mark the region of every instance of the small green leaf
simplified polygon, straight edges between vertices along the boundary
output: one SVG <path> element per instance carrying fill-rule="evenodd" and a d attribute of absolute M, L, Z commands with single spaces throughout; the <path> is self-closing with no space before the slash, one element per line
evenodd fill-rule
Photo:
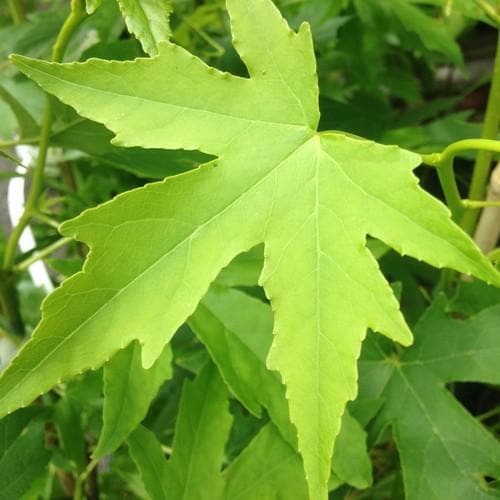
<path fill-rule="evenodd" d="M 0 80 L 0 97 L 10 108 L 16 117 L 19 126 L 19 130 L 21 138 L 30 138 L 37 137 L 40 127 L 34 118 L 16 96 L 10 87 L 11 83 L 7 81 Z"/>
<path fill-rule="evenodd" d="M 140 469 L 146 488 L 153 499 L 163 500 L 167 498 L 174 500 L 190 499 L 209 500 L 216 500 L 222 497 L 224 486 L 223 478 L 220 472 L 225 443 L 228 437 L 232 419 L 228 411 L 227 390 L 214 365 L 209 362 L 193 382 L 187 381 L 184 386 L 179 409 L 175 431 L 172 456 L 168 463 L 161 459 L 162 453 L 158 442 L 152 433 L 142 428 L 132 434 L 128 441 L 132 456 Z"/>
<path fill-rule="evenodd" d="M 96 448 L 92 455 L 95 459 L 113 452 L 127 437 L 132 430 L 138 425 L 145 416 L 152 400 L 163 382 L 172 376 L 172 354 L 169 344 L 165 347 L 163 352 L 153 366 L 148 369 L 144 369 L 141 362 L 140 346 L 138 342 L 134 342 L 126 348 L 118 352 L 104 367 L 104 393 L 103 428 Z"/>
<path fill-rule="evenodd" d="M 5 452 L 0 460 L 0 500 L 11 500 L 19 498 L 30 489 L 33 481 L 39 478 L 40 474 L 45 470 L 51 456 L 49 451 L 44 448 L 44 422 L 40 421 L 35 421 L 27 427 Z"/>
<path fill-rule="evenodd" d="M 128 30 L 135 35 L 140 42 L 145 52 L 152 56 L 158 55 L 158 42 L 168 40 L 171 34 L 169 22 L 169 18 L 172 11 L 171 0 L 117 0 L 125 20 Z"/>
<path fill-rule="evenodd" d="M 85 437 L 80 414 L 80 410 L 71 397 L 66 397 L 59 400 L 55 407 L 54 418 L 58 434 L 60 447 L 64 453 L 64 457 L 70 461 L 75 471 L 82 472 L 86 465 L 86 446 Z"/>
<path fill-rule="evenodd" d="M 260 301 L 240 291 L 216 287 L 212 287 L 190 319 L 189 324 L 198 337 L 205 345 L 227 385 L 239 400 L 255 415 L 260 416 L 262 405 L 268 412 L 271 418 L 284 437 L 291 445 L 296 447 L 296 431 L 290 422 L 287 402 L 285 398 L 285 389 L 276 373 L 268 370 L 265 363 L 272 340 L 273 317 L 271 309 Z"/>
<path fill-rule="evenodd" d="M 145 488 L 152 500 L 163 500 L 170 498 L 169 493 L 169 487 L 167 481 L 168 469 L 166 460 L 159 441 L 153 433 L 140 424 L 128 437 L 127 442 L 132 457 L 138 468 L 142 478 Z"/>
<path fill-rule="evenodd" d="M 304 500 L 308 499 L 307 485 L 303 473 L 303 466 L 299 455 L 281 436 L 275 427 L 271 424 L 267 424 L 224 473 L 226 483 L 224 499 L 229 500 L 254 500 L 259 499 L 266 500 L 283 499 Z"/>
<path fill-rule="evenodd" d="M 456 65 L 463 66 L 463 59 L 460 48 L 453 38 L 451 34 L 447 32 L 446 26 L 441 22 L 428 16 L 420 9 L 410 4 L 405 0 L 384 0 L 390 10 L 391 9 L 408 31 L 416 33 L 428 50 L 444 54 Z"/>
<path fill-rule="evenodd" d="M 213 500 L 221 497 L 224 485 L 220 469 L 224 453 L 224 448 L 229 432 L 232 420 L 228 410 L 227 390 L 214 365 L 210 362 L 200 373 L 194 382 L 187 381 L 184 386 L 178 413 L 173 445 L 173 451 L 168 470 L 169 497 L 173 500 L 179 500 L 191 498 L 202 500 Z"/>
<path fill-rule="evenodd" d="M 491 307 L 465 321 L 452 320 L 444 313 L 445 301 L 441 298 L 431 307 L 418 324 L 415 331 L 415 345 L 403 352 L 399 359 L 379 346 L 374 337 L 366 346 L 360 365 L 363 392 L 369 391 L 374 395 L 378 393 L 386 402 L 373 423 L 379 430 L 391 423 L 401 459 L 406 496 L 410 500 L 454 498 L 492 499 L 498 497 L 498 492 L 488 489 L 485 477 L 500 478 L 500 445 L 489 432 L 462 407 L 445 387 L 447 383 L 471 381 L 500 384 L 500 350 L 498 340 L 498 326 L 500 322 L 500 306 Z"/>
<path fill-rule="evenodd" d="M 32 419 L 38 412 L 36 408 L 31 407 L 29 408 L 24 408 L 17 411 L 0 420 L 0 459 L 18 437 Z"/>
<path fill-rule="evenodd" d="M 333 477 L 337 484 L 346 483 L 356 488 L 361 489 L 369 487 L 373 481 L 371 460 L 366 447 L 366 433 L 358 421 L 346 410 L 342 418 L 341 430 L 336 440 L 334 450 L 332 461 L 332 467 Z"/>
<path fill-rule="evenodd" d="M 461 283 L 457 290 L 456 294 L 447 306 L 447 311 L 456 312 L 462 315 L 469 316 L 479 313 L 484 309 L 498 305 L 500 302 L 500 289 L 495 287 L 489 286 L 482 282 L 476 281 L 471 282 L 465 282 Z"/>

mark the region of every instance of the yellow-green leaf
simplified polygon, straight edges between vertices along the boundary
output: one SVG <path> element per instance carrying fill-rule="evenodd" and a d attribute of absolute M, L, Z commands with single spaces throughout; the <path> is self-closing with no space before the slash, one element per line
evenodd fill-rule
<path fill-rule="evenodd" d="M 45 302 L 43 318 L 35 334 L 0 379 L 0 407 L 3 414 L 29 402 L 63 378 L 99 366 L 134 339 L 141 341 L 143 365 L 150 368 L 179 326 L 191 315 L 215 277 L 238 254 L 264 242 L 266 259 L 260 281 L 274 309 L 274 339 L 267 365 L 279 371 L 287 389 L 291 421 L 296 427 L 311 498 L 326 498 L 332 450 L 346 403 L 357 395 L 357 360 L 367 326 L 406 345 L 412 338 L 391 290 L 366 246 L 367 234 L 395 249 L 439 267 L 450 267 L 500 285 L 500 277 L 466 234 L 451 222 L 448 209 L 420 188 L 412 171 L 420 164 L 420 156 L 393 146 L 384 146 L 338 133 L 317 131 L 319 117 L 316 69 L 311 33 L 306 23 L 295 33 L 290 29 L 271 0 L 227 0 L 234 45 L 248 69 L 249 78 L 236 77 L 210 67 L 179 46 L 163 41 L 157 57 L 126 62 L 91 60 L 84 63 L 53 64 L 17 56 L 12 59 L 18 68 L 83 116 L 103 123 L 115 133 L 115 144 L 132 147 L 199 150 L 219 158 L 197 169 L 125 194 L 64 224 L 61 231 L 87 243 L 92 249 L 83 271 L 68 280 Z"/>

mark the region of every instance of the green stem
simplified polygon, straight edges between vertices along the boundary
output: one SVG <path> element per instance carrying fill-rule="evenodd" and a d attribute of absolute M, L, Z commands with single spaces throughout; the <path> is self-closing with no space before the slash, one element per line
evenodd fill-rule
<path fill-rule="evenodd" d="M 499 30 L 497 42 L 496 56 L 494 65 L 493 74 L 484 121 L 482 135 L 482 139 L 496 139 L 500 120 L 500 32 Z M 469 191 L 468 198 L 472 200 L 480 200 L 484 198 L 489 175 L 492 158 L 491 152 L 486 151 L 482 151 L 478 153 L 474 168 L 473 174 Z M 460 222 L 461 227 L 468 233 L 472 234 L 476 225 L 479 214 L 479 210 L 470 210 L 465 213 Z"/>
<path fill-rule="evenodd" d="M 492 207 L 500 207 L 500 201 L 482 201 L 472 200 L 464 199 L 466 200 L 462 200 L 462 204 L 465 208 L 470 209 L 474 209 Z"/>
<path fill-rule="evenodd" d="M 20 0 L 8 0 L 9 8 L 15 25 L 17 25 L 21 24 L 24 20 L 24 12 Z"/>
<path fill-rule="evenodd" d="M 485 13 L 495 24 L 500 25 L 500 15 L 491 4 L 490 4 L 484 0 L 475 0 L 476 5 L 485 12 Z"/>
<path fill-rule="evenodd" d="M 454 158 L 462 152 L 470 150 L 479 150 L 480 154 L 485 153 L 491 155 L 493 153 L 500 153 L 500 141 L 485 139 L 468 139 L 455 142 L 448 146 L 442 153 L 422 155 L 422 161 L 427 164 L 437 167 L 438 176 L 444 193 L 447 204 L 455 221 L 460 221 L 465 215 L 465 208 L 475 208 L 472 200 L 462 200 L 457 186 L 453 168 Z"/>
<path fill-rule="evenodd" d="M 73 500 L 81 500 L 83 499 L 85 483 L 88 477 L 92 472 L 94 468 L 98 465 L 99 459 L 92 459 L 88 464 L 84 471 L 78 476 L 76 482 L 73 496 Z"/>
<path fill-rule="evenodd" d="M 498 406 L 476 417 L 479 420 L 483 422 L 487 420 L 500 414 L 500 406 Z"/>
<path fill-rule="evenodd" d="M 36 138 L 16 139 L 17 140 L 4 141 L 0 141 L 0 148 L 2 149 L 6 149 L 17 146 L 23 144 L 38 144 L 41 138 L 37 137 Z"/>
<path fill-rule="evenodd" d="M 0 271 L 0 302 L 2 313 L 8 323 L 10 331 L 15 335 L 22 339 L 24 334 L 24 326 L 20 311 L 17 292 L 15 287 L 14 274 L 10 271 Z"/>
<path fill-rule="evenodd" d="M 20 220 L 9 236 L 6 244 L 2 268 L 2 285 L 0 289 L 1 302 L 3 312 L 16 332 L 24 332 L 17 302 L 17 295 L 12 272 L 14 266 L 16 250 L 19 240 L 24 230 L 31 220 L 33 215 L 36 211 L 43 186 L 44 171 L 49 143 L 52 121 L 52 100 L 47 94 L 41 128 L 38 155 L 33 172 L 33 176 L 29 194 Z M 72 0 L 70 14 L 62 26 L 52 50 L 51 61 L 56 62 L 61 62 L 66 48 L 72 34 L 86 14 L 83 0 Z"/>
<path fill-rule="evenodd" d="M 52 108 L 52 99 L 47 94 L 40 135 L 39 150 L 37 160 L 35 164 L 33 177 L 30 190 L 21 219 L 10 235 L 6 245 L 3 264 L 3 269 L 9 269 L 13 267 L 17 245 L 22 233 L 31 220 L 32 213 L 36 211 L 43 184 L 44 169 L 46 160 L 53 115 Z M 85 15 L 85 10 L 83 0 L 72 0 L 71 8 L 71 12 L 63 25 L 55 43 L 53 47 L 51 60 L 54 62 L 61 62 L 70 37 Z"/>
<path fill-rule="evenodd" d="M 20 166 L 24 167 L 27 171 L 29 170 L 29 166 L 23 164 L 22 160 L 18 158 L 7 150 L 3 150 L 0 146 L 0 155 L 16 165 L 16 166 Z M 24 174 L 17 174 L 17 176 L 21 176 Z"/>
<path fill-rule="evenodd" d="M 29 194 L 25 206 L 24 211 L 18 223 L 9 236 L 5 249 L 3 264 L 3 269 L 11 269 L 14 263 L 16 250 L 19 240 L 24 230 L 31 220 L 33 211 L 37 208 L 39 197 L 42 190 L 43 182 L 44 169 L 48 148 L 48 139 L 52 118 L 52 108 L 50 103 L 50 99 L 47 95 L 42 124 L 42 131 L 37 160 L 35 164 L 33 177 Z"/>
<path fill-rule="evenodd" d="M 43 259 L 57 250 L 61 248 L 71 242 L 73 240 L 70 238 L 61 238 L 52 244 L 39 251 L 32 254 L 31 256 L 15 266 L 14 269 L 15 272 L 21 272 L 26 270 L 34 263 L 39 260 Z"/>
<path fill-rule="evenodd" d="M 60 225 L 60 223 L 50 217 L 38 212 L 36 212 L 32 214 L 33 218 L 45 224 L 58 230 Z"/>
<path fill-rule="evenodd" d="M 216 51 L 215 54 L 217 57 L 223 55 L 225 51 L 223 47 L 218 43 L 204 31 L 198 27 L 193 23 L 187 17 L 183 17 L 181 20 L 190 28 L 201 38 L 206 42 Z"/>

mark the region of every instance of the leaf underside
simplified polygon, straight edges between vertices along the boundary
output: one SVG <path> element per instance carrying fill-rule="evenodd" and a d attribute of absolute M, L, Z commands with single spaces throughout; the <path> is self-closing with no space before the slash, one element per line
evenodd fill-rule
<path fill-rule="evenodd" d="M 449 267 L 499 285 L 500 278 L 468 237 L 450 221 L 448 210 L 420 188 L 412 171 L 420 162 L 419 156 L 393 146 L 385 146 L 330 132 L 318 133 L 318 89 L 311 33 L 306 23 L 294 34 L 270 0 L 227 0 L 234 45 L 249 70 L 249 78 L 236 77 L 209 67 L 179 46 L 163 41 L 157 57 L 129 62 L 92 61 L 58 65 L 16 56 L 12 58 L 17 67 L 83 116 L 102 123 L 115 133 L 114 145 L 132 147 L 198 150 L 218 159 L 195 170 L 131 191 L 62 225 L 62 232 L 88 244 L 91 250 L 83 271 L 68 280 L 44 302 L 42 321 L 30 341 L 2 377 L 0 384 L 1 414 L 27 404 L 62 379 L 100 365 L 136 338 L 141 343 L 143 365 L 149 368 L 180 325 L 190 316 L 220 270 L 239 254 L 262 242 L 265 246 L 265 261 L 260 280 L 274 311 L 274 338 L 267 367 L 278 370 L 285 384 L 291 420 L 296 427 L 311 498 L 326 498 L 331 453 L 346 402 L 356 396 L 357 378 L 356 363 L 367 326 L 407 346 L 412 336 L 402 317 L 397 302 L 366 245 L 367 234 L 397 250 L 438 267 Z"/>

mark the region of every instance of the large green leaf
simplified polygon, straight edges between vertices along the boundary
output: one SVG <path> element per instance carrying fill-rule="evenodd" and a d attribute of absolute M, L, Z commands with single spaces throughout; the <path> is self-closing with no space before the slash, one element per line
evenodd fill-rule
<path fill-rule="evenodd" d="M 381 396 L 386 402 L 374 423 L 380 430 L 391 423 L 401 458 L 406 495 L 409 500 L 456 498 L 486 499 L 498 497 L 498 491 L 487 487 L 486 477 L 500 478 L 500 445 L 489 432 L 463 408 L 444 386 L 449 383 L 470 381 L 500 384 L 500 349 L 498 341 L 500 318 L 500 306 L 491 307 L 465 321 L 451 319 L 444 313 L 445 301 L 441 299 L 432 306 L 417 325 L 415 332 L 415 345 L 398 356 L 372 338 L 366 344 L 361 363 L 362 392 L 369 391 L 370 396 Z"/>
<path fill-rule="evenodd" d="M 154 365 L 147 370 L 142 367 L 140 356 L 140 346 L 138 342 L 134 342 L 114 356 L 104 367 L 104 391 L 103 428 L 96 448 L 93 453 L 93 457 L 101 457 L 114 451 L 138 425 L 145 416 L 152 400 L 163 382 L 172 376 L 171 360 L 172 356 L 170 346 L 167 345 Z"/>
<path fill-rule="evenodd" d="M 13 60 L 20 69 L 85 117 L 102 122 L 116 134 L 114 141 L 117 145 L 173 149 L 196 149 L 219 158 L 196 170 L 125 194 L 63 225 L 62 232 L 87 243 L 93 248 L 82 272 L 71 278 L 45 302 L 43 319 L 34 335 L 2 377 L 0 391 L 2 414 L 25 404 L 63 378 L 103 364 L 115 352 L 137 338 L 141 342 L 144 367 L 150 367 L 177 329 L 192 312 L 218 273 L 236 255 L 264 241 L 266 262 L 260 279 L 275 313 L 275 338 L 268 361 L 270 368 L 279 370 L 287 389 L 291 419 L 298 430 L 298 439 L 312 498 L 325 498 L 332 450 L 346 402 L 356 396 L 356 363 L 367 326 L 406 345 L 412 338 L 391 291 L 366 246 L 367 233 L 401 252 L 439 267 L 448 266 L 500 285 L 499 276 L 466 235 L 450 221 L 448 209 L 419 188 L 412 171 L 420 162 L 419 155 L 332 132 L 318 133 L 318 90 L 311 34 L 306 24 L 296 33 L 292 32 L 270 0 L 228 0 L 234 44 L 249 71 L 250 78 L 237 77 L 214 70 L 176 44 L 162 43 L 158 57 L 127 62 L 98 61 L 58 65 L 16 56 Z"/>

